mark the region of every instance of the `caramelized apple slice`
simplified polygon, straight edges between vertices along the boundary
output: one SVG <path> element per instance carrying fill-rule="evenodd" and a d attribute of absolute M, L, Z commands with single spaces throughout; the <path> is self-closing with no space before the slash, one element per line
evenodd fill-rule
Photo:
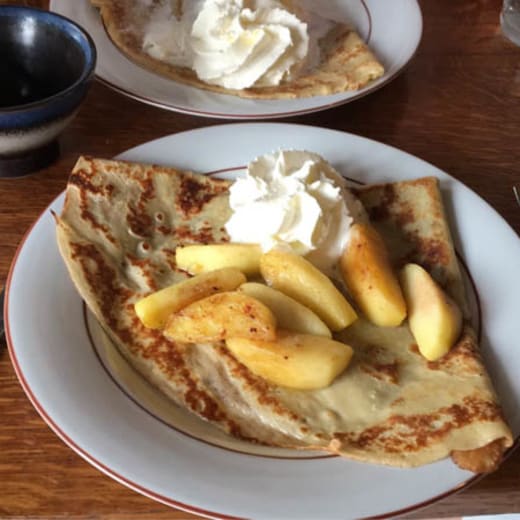
<path fill-rule="evenodd" d="M 188 343 L 215 342 L 231 337 L 241 337 L 259 340 L 274 340 L 276 336 L 276 319 L 270 310 L 262 303 L 246 294 L 235 292 L 222 292 L 197 301 L 171 315 L 164 330 L 165 336 L 171 340 Z"/>
<path fill-rule="evenodd" d="M 330 279 L 306 259 L 296 254 L 277 250 L 272 250 L 260 257 L 260 272 L 269 285 L 295 299 L 315 312 L 328 326 L 332 331 L 338 331 L 350 325 L 357 317 L 356 312 Z"/>
<path fill-rule="evenodd" d="M 374 228 L 366 224 L 356 223 L 350 227 L 349 241 L 340 260 L 340 267 L 343 278 L 353 298 L 368 320 L 376 325 L 385 327 L 392 326 L 398 326 L 406 316 L 406 304 L 398 281 L 391 267 L 385 245 L 382 239 Z"/>
<path fill-rule="evenodd" d="M 220 292 L 233 290 L 246 281 L 245 275 L 239 270 L 232 268 L 226 268 L 198 275 L 165 288 L 149 295 L 135 303 L 135 312 L 144 325 L 151 328 L 163 328 L 167 319 L 170 315 L 197 300 L 211 295 Z"/>
<path fill-rule="evenodd" d="M 353 353 L 352 347 L 322 336 L 298 334 L 286 331 L 279 331 L 276 341 L 265 341 L 243 338 L 227 338 L 226 343 L 228 348 L 238 360 L 246 366 L 250 371 L 276 385 L 299 389 L 317 389 L 329 386 L 338 375 L 343 372 L 349 363 Z"/>
<path fill-rule="evenodd" d="M 232 267 L 238 269 L 249 276 L 258 274 L 259 270 L 259 262 L 262 252 L 260 246 L 256 244 L 239 244 L 230 243 L 226 244 L 190 245 L 176 248 L 176 262 L 178 267 L 194 274 L 211 271 L 217 269 L 228 267 Z"/>
<path fill-rule="evenodd" d="M 427 271 L 417 264 L 410 263 L 404 266 L 401 273 L 401 282 L 408 309 L 408 321 L 410 329 L 417 343 L 419 350 L 424 357 L 430 361 L 435 361 L 447 353 L 459 337 L 462 325 L 462 314 L 459 308 L 451 298 L 444 292 Z"/>
<path fill-rule="evenodd" d="M 331 332 L 325 323 L 312 311 L 292 298 L 277 290 L 260 283 L 249 282 L 242 285 L 237 290 L 255 298 L 263 303 L 272 311 L 276 318 L 278 327 L 300 333 L 331 337 Z"/>

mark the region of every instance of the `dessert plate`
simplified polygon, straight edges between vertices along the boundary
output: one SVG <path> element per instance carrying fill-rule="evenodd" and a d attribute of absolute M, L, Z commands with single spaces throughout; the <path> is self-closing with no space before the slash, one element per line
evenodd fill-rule
<path fill-rule="evenodd" d="M 134 375 L 103 344 L 102 333 L 93 318 L 87 314 L 60 257 L 55 240 L 55 227 L 51 211 L 60 212 L 64 198 L 62 194 L 44 211 L 23 240 L 12 265 L 7 284 L 5 316 L 9 352 L 18 377 L 30 400 L 51 428 L 76 452 L 103 472 L 140 493 L 171 506 L 210 517 L 267 519 L 344 518 L 388 517 L 419 508 L 460 489 L 479 478 L 446 460 L 414 469 L 401 469 L 365 464 L 330 456 L 300 456 L 291 450 L 269 453 L 222 445 L 222 439 L 202 437 L 171 414 L 167 416 L 135 386 Z M 280 148 L 306 149 L 319 153 L 352 181 L 371 183 L 436 175 L 440 180 L 459 255 L 473 282 L 472 294 L 480 296 L 482 350 L 517 442 L 520 434 L 520 351 L 511 348 L 511 338 L 519 337 L 520 276 L 516 259 L 520 258 L 520 242 L 515 233 L 489 205 L 461 183 L 430 164 L 389 146 L 342 132 L 306 126 L 269 123 L 246 123 L 215 126 L 173 135 L 138 146 L 120 155 L 119 159 L 169 165 L 201 172 L 224 171 L 238 173 L 253 158 Z M 206 154 L 194 153 L 203 142 Z M 486 235 L 486 248 L 482 247 L 482 235 Z"/>
<path fill-rule="evenodd" d="M 385 66 L 385 75 L 358 91 L 308 98 L 284 100 L 251 100 L 206 91 L 178 83 L 146 70 L 128 59 L 113 44 L 106 32 L 98 12 L 88 0 L 51 0 L 49 8 L 81 24 L 94 39 L 98 53 L 96 76 L 104 83 L 122 93 L 136 99 L 165 109 L 207 117 L 238 119 L 262 119 L 292 116 L 326 109 L 352 101 L 378 89 L 396 77 L 414 55 L 422 35 L 422 18 L 420 9 L 416 0 L 393 0 L 389 2 L 377 0 L 328 0 L 326 7 L 334 18 L 347 20 L 351 22 Z"/>

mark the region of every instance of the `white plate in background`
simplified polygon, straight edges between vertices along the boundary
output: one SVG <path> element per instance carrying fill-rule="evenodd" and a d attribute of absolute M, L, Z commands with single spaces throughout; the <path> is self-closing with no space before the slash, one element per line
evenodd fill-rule
<path fill-rule="evenodd" d="M 75 21 L 88 31 L 96 45 L 98 56 L 96 75 L 101 81 L 123 94 L 158 107 L 199 116 L 235 119 L 262 119 L 292 116 L 326 109 L 352 101 L 378 89 L 396 77 L 414 55 L 422 36 L 422 16 L 417 0 L 328 0 L 323 2 L 324 8 L 336 14 L 335 19 L 349 20 L 385 66 L 385 75 L 358 91 L 308 98 L 284 100 L 254 100 L 210 92 L 167 79 L 134 63 L 118 50 L 107 34 L 98 12 L 88 0 L 51 0 L 50 9 Z"/>

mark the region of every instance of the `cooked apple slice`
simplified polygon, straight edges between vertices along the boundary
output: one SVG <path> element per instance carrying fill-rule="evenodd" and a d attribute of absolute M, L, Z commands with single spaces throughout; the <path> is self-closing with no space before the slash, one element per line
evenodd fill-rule
<path fill-rule="evenodd" d="M 293 253 L 276 250 L 272 250 L 260 257 L 260 272 L 268 284 L 298 301 L 316 313 L 327 325 L 332 331 L 339 331 L 351 324 L 357 317 L 356 313 L 349 303 L 328 277 L 319 270 L 306 259 Z"/>
<path fill-rule="evenodd" d="M 312 311 L 307 307 L 292 298 L 277 290 L 260 283 L 249 282 L 242 285 L 237 290 L 255 298 L 265 304 L 275 315 L 278 327 L 300 333 L 329 337 L 330 339 L 331 335 L 330 330 L 324 322 Z"/>
<path fill-rule="evenodd" d="M 384 327 L 397 326 L 406 318 L 406 304 L 397 278 L 392 269 L 384 242 L 378 233 L 371 225 L 356 223 L 351 226 L 348 244 L 340 259 L 340 269 L 344 280 L 355 301 L 368 320 L 376 325 Z"/>
<path fill-rule="evenodd" d="M 277 385 L 298 389 L 317 389 L 329 386 L 338 375 L 345 370 L 351 359 L 353 352 L 351 347 L 343 343 L 321 336 L 300 334 L 279 330 L 277 339 L 273 341 L 262 341 L 244 338 L 228 338 L 225 343 L 232 354 L 252 372 Z"/>
<path fill-rule="evenodd" d="M 135 312 L 143 324 L 150 328 L 163 328 L 170 315 L 197 300 L 211 295 L 220 292 L 233 290 L 246 281 L 245 275 L 239 270 L 232 268 L 226 268 L 198 275 L 165 288 L 149 295 L 135 303 Z"/>
<path fill-rule="evenodd" d="M 460 334 L 462 325 L 462 314 L 459 308 L 434 280 L 428 272 L 419 265 L 411 263 L 405 265 L 401 272 L 401 282 L 408 309 L 408 321 L 410 329 L 417 343 L 419 350 L 424 357 L 430 361 L 434 361 L 446 354 L 455 343 Z"/>
<path fill-rule="evenodd" d="M 187 271 L 192 274 L 196 274 L 226 267 L 232 267 L 244 272 L 248 277 L 259 273 L 259 262 L 262 252 L 260 246 L 256 244 L 248 244 L 228 243 L 226 244 L 190 245 L 176 248 L 176 262 L 178 267 Z"/>
<path fill-rule="evenodd" d="M 261 302 L 245 294 L 237 292 L 222 292 L 197 301 L 171 315 L 164 330 L 165 337 L 176 341 L 188 343 L 213 342 L 232 337 L 242 337 L 259 340 L 274 340 L 276 336 L 276 320 L 272 312 Z"/>

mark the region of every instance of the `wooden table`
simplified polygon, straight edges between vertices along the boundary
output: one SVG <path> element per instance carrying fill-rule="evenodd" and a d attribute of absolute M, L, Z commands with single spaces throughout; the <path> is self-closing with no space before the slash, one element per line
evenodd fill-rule
<path fill-rule="evenodd" d="M 424 36 L 417 55 L 402 75 L 379 91 L 355 102 L 332 110 L 286 120 L 352 132 L 395 146 L 430 162 L 462 181 L 493 206 L 516 231 L 520 232 L 520 209 L 513 198 L 512 186 L 520 183 L 520 50 L 501 36 L 498 19 L 501 0 L 438 0 L 434 2 L 423 0 Z M 170 509 L 134 492 L 105 476 L 85 462 L 52 433 L 33 408 L 19 385 L 6 350 L 2 347 L 0 356 L 0 516 L 23 518 L 79 518 L 142 519 L 197 518 L 192 515 Z M 60 138 L 61 157 L 54 165 L 29 177 L 11 180 L 0 178 L 0 283 L 5 283 L 11 260 L 24 233 L 40 213 L 64 188 L 68 175 L 79 153 L 110 157 L 138 144 L 167 134 L 219 123 L 219 121 L 164 111 L 127 98 L 95 82 L 77 118 Z M 471 487 L 411 515 L 414 519 L 520 511 L 520 449 L 495 473 L 487 476 Z M 44 0 L 19 3 L 46 6 Z"/>

